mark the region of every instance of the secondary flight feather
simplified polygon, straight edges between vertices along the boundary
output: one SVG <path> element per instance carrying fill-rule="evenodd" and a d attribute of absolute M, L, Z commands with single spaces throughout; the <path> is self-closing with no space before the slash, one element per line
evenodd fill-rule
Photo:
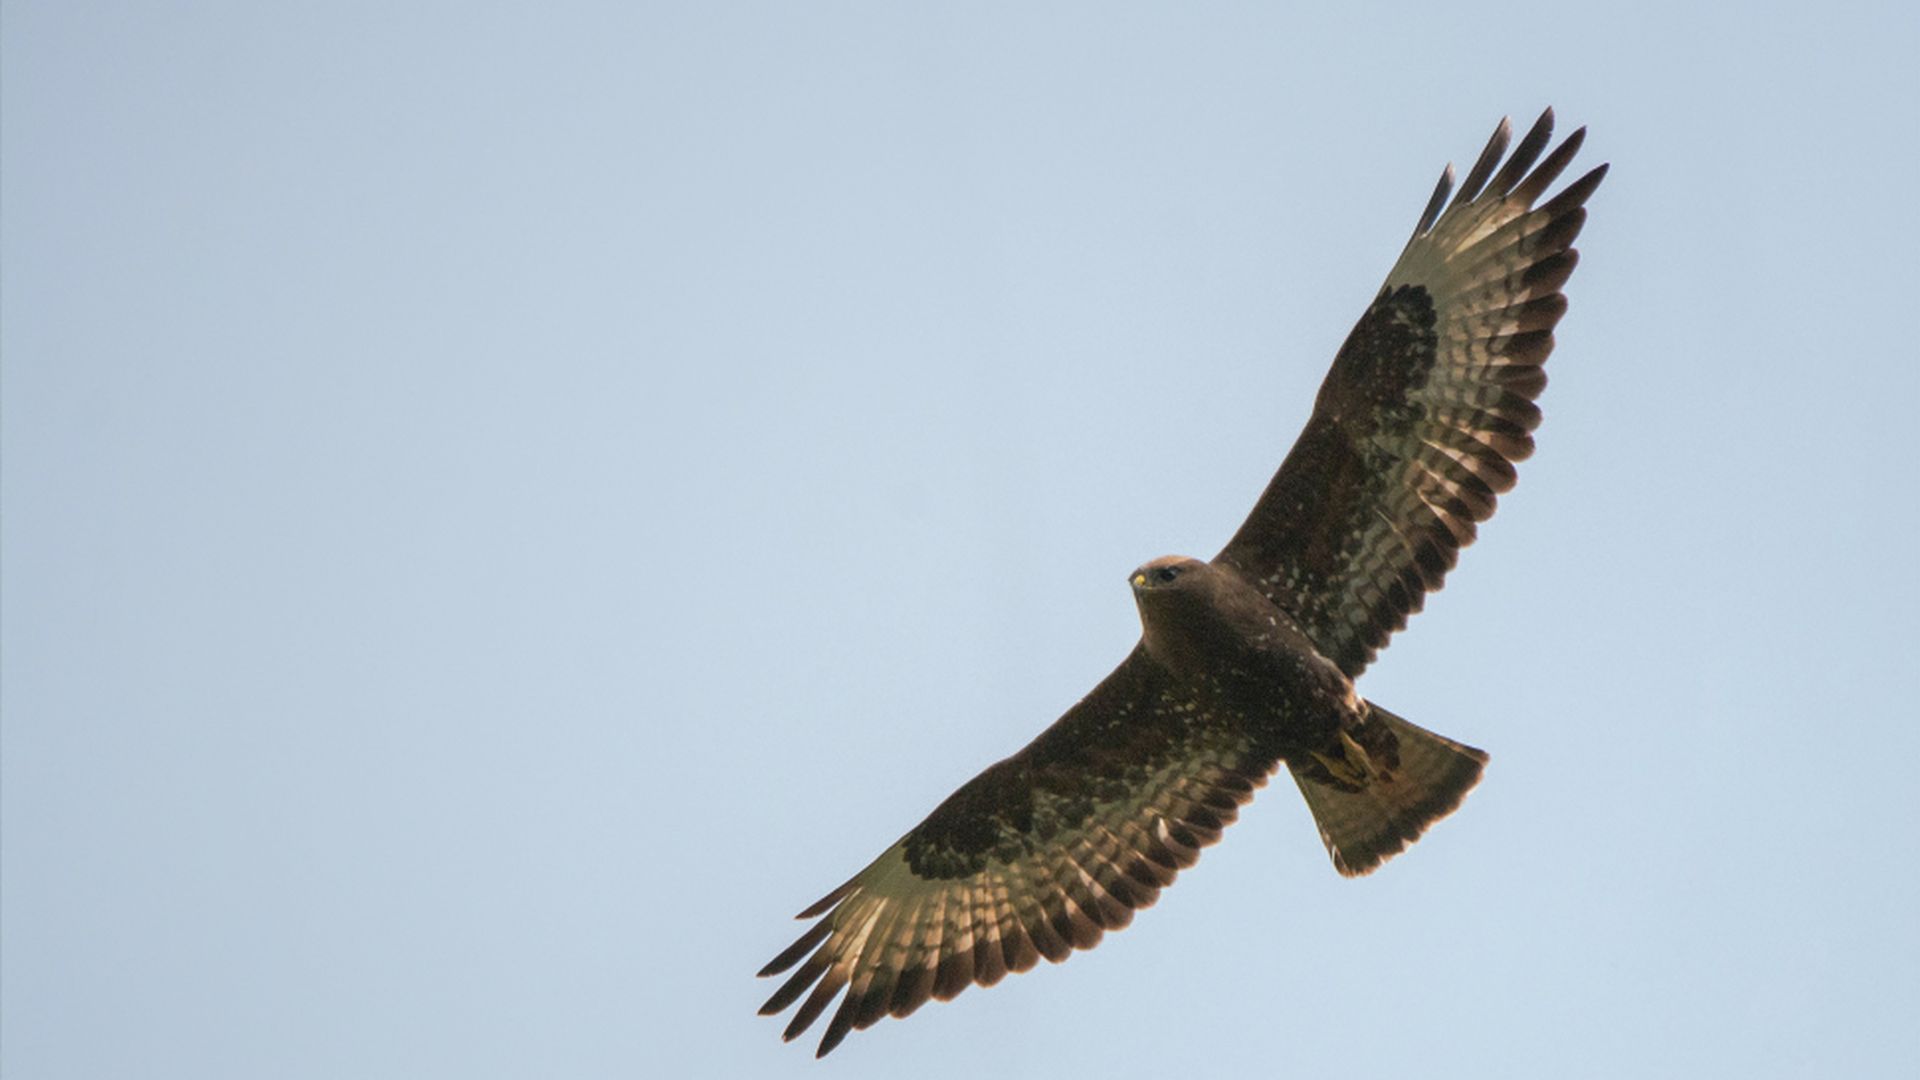
<path fill-rule="evenodd" d="M 1584 128 L 1550 149 L 1554 115 L 1548 109 L 1509 153 L 1510 128 L 1504 119 L 1456 192 L 1449 165 L 1382 288 L 1339 350 L 1305 428 L 1241 528 L 1210 562 L 1170 555 L 1144 564 L 1129 577 L 1144 628 L 1141 641 L 1110 675 L 1030 744 L 965 784 L 870 865 L 799 914 L 817 922 L 759 973 L 788 976 L 760 1010 L 770 1016 L 800 1003 L 783 1036 L 797 1038 L 840 998 L 817 1049 L 820 1056 L 874 1023 L 1085 948 L 1126 924 L 1199 857 L 1274 772 L 1285 765 L 1306 800 L 1337 871 L 1350 877 L 1371 872 L 1459 805 L 1488 760 L 1483 752 L 1427 731 L 1359 696 L 1352 683 L 1444 578 L 1532 450 L 1544 375 L 1589 199 L 1607 171 L 1602 164 L 1541 201 L 1581 147 Z"/>

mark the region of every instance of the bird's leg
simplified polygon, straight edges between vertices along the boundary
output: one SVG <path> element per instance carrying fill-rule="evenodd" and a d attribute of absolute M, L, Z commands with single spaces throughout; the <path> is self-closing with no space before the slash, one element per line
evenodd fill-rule
<path fill-rule="evenodd" d="M 1340 783 L 1360 789 L 1367 787 L 1378 775 L 1378 771 L 1367 751 L 1344 729 L 1337 732 L 1341 745 L 1342 756 L 1338 758 L 1316 751 L 1311 752 L 1313 757 Z"/>

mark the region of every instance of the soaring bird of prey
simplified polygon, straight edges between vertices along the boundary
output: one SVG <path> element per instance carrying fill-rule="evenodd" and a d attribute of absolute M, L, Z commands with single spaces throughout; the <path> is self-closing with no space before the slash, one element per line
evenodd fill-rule
<path fill-rule="evenodd" d="M 1354 680 L 1442 579 L 1515 481 L 1515 463 L 1531 454 L 1553 330 L 1568 306 L 1561 289 L 1575 268 L 1585 203 L 1607 172 L 1602 164 L 1536 206 L 1582 145 L 1584 128 L 1548 152 L 1554 118 L 1548 109 L 1507 156 L 1511 130 L 1504 119 L 1455 194 L 1449 165 L 1387 280 L 1337 353 L 1305 428 L 1242 526 L 1211 562 L 1173 555 L 1148 561 L 1129 576 L 1143 627 L 1141 641 L 1104 681 L 1023 749 L 979 773 L 859 873 L 798 915 L 817 922 L 759 973 L 771 977 L 798 966 L 759 1011 L 772 1016 L 801 1001 L 783 1037 L 798 1037 L 845 991 L 817 1049 L 824 1056 L 853 1031 L 1034 967 L 1040 957 L 1056 962 L 1125 926 L 1209 846 L 1274 771 L 1284 764 L 1302 792 L 1337 871 L 1367 875 L 1456 808 L 1481 776 L 1487 754 L 1423 729 L 1356 694 Z"/>

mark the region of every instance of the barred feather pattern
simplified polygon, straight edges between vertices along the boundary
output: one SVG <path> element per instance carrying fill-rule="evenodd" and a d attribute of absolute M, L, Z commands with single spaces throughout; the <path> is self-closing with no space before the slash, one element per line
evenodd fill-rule
<path fill-rule="evenodd" d="M 854 1030 L 863 1030 L 887 1016 L 905 1017 L 929 1000 L 949 1000 L 971 985 L 991 986 L 1004 977 L 1097 945 L 1107 931 L 1123 929 L 1215 841 L 1278 766 L 1278 754 L 1258 746 L 1235 718 L 1218 717 L 1159 688 L 1151 662 L 1137 651 L 1111 677 L 1027 748 L 978 776 L 864 870 L 798 916 L 821 920 L 758 973 L 767 977 L 793 971 L 759 1010 L 772 1016 L 800 1003 L 782 1037 L 791 1041 L 809 1028 L 844 990 L 817 1049 L 822 1057 Z M 920 849 L 955 835 L 981 843 L 939 859 Z M 1009 817 L 1003 810 L 1028 798 L 1031 811 Z"/>
<path fill-rule="evenodd" d="M 1537 207 L 1535 203 L 1568 166 L 1585 137 L 1581 128 L 1542 158 L 1552 136 L 1553 112 L 1547 109 L 1508 157 L 1510 129 L 1504 120 L 1449 203 L 1453 174 L 1449 166 L 1380 294 L 1344 343 L 1320 391 L 1309 423 L 1242 527 L 1216 559 L 1256 582 L 1350 678 L 1358 675 L 1444 578 L 1516 479 L 1515 464 L 1532 454 L 1553 331 L 1568 306 L 1561 290 L 1578 261 L 1573 244 L 1585 220 L 1584 204 L 1606 174 L 1601 164 Z"/>

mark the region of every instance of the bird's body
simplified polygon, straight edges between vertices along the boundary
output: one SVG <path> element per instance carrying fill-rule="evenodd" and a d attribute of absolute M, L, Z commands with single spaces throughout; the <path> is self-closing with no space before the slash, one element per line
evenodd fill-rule
<path fill-rule="evenodd" d="M 1552 328 L 1566 308 L 1560 288 L 1574 268 L 1573 241 L 1604 165 L 1536 209 L 1533 205 L 1581 145 L 1579 132 L 1541 159 L 1552 133 L 1549 110 L 1502 165 L 1509 135 L 1504 121 L 1449 205 L 1449 168 L 1393 272 L 1336 357 L 1305 429 L 1241 529 L 1211 562 L 1170 555 L 1145 564 L 1129 576 L 1142 620 L 1142 641 L 1103 682 L 1024 748 L 971 779 L 864 870 L 800 915 L 822 920 L 760 972 L 769 976 L 799 966 L 760 1010 L 769 1015 L 801 1002 L 785 1036 L 798 1036 L 845 990 L 818 1050 L 826 1054 L 850 1031 L 1048 960 L 1058 961 L 1126 924 L 1210 844 L 1271 774 L 1284 764 L 1303 794 L 1338 871 L 1367 874 L 1456 807 L 1481 776 L 1486 754 L 1424 730 L 1359 696 L 1353 681 L 1451 567 L 1531 449 Z"/>
<path fill-rule="evenodd" d="M 1162 670 L 1167 694 L 1191 707 L 1190 713 L 1213 717 L 1243 733 L 1250 746 L 1274 763 L 1334 746 L 1339 731 L 1364 720 L 1364 709 L 1349 679 L 1319 653 L 1291 618 L 1233 570 L 1182 557 L 1164 557 L 1145 565 L 1131 577 L 1143 627 L 1142 648 L 1147 659 Z"/>

